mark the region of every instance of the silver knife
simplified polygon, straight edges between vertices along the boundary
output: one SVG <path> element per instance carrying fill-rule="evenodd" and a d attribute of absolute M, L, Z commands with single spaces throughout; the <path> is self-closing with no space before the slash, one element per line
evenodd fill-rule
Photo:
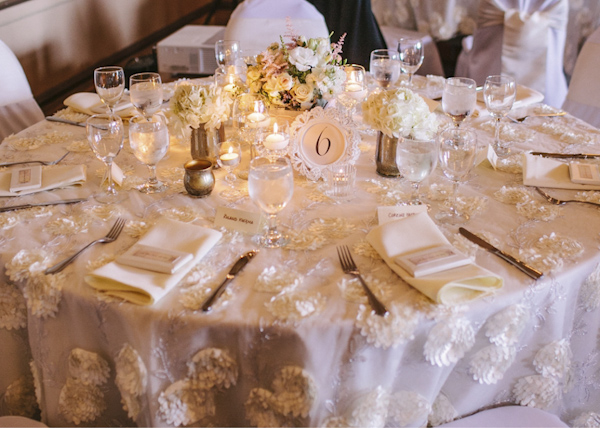
<path fill-rule="evenodd" d="M 9 211 L 29 208 L 34 207 L 47 206 L 61 204 L 72 204 L 82 202 L 87 200 L 84 198 L 80 198 L 78 199 L 72 199 L 52 201 L 37 203 L 24 204 L 20 205 L 8 206 L 0 207 L 0 212 L 4 212 Z"/>
<path fill-rule="evenodd" d="M 471 241 L 506 261 L 519 269 L 530 277 L 537 280 L 543 275 L 543 273 L 521 261 L 497 248 L 486 241 L 467 230 L 461 227 L 459 229 L 459 233 Z"/>
<path fill-rule="evenodd" d="M 82 127 L 86 127 L 86 123 L 84 122 L 78 122 L 70 120 L 52 116 L 47 116 L 45 119 L 49 121 L 57 122 L 62 123 L 78 126 Z"/>
<path fill-rule="evenodd" d="M 587 154 L 583 153 L 571 154 L 553 153 L 545 152 L 530 152 L 531 155 L 539 156 L 551 158 L 562 158 L 566 159 L 571 158 L 585 159 L 590 158 L 600 158 L 600 154 Z"/>
<path fill-rule="evenodd" d="M 225 289 L 227 284 L 233 280 L 234 278 L 243 268 L 258 252 L 258 250 L 253 250 L 246 253 L 239 258 L 229 271 L 226 277 L 223 281 L 215 290 L 206 300 L 201 307 L 202 311 L 207 312 L 212 309 L 212 305 L 217 298 L 222 294 Z"/>

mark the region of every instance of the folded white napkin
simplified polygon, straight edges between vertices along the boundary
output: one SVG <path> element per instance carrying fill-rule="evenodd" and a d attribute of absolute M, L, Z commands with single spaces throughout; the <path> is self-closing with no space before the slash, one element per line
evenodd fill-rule
<path fill-rule="evenodd" d="M 534 89 L 521 85 L 517 84 L 517 91 L 515 101 L 512 108 L 516 109 L 544 101 L 544 95 Z M 477 101 L 485 105 L 483 91 L 479 91 L 477 94 Z"/>
<path fill-rule="evenodd" d="M 148 232 L 138 242 L 142 244 L 172 250 L 181 251 L 193 254 L 193 259 L 173 274 L 158 273 L 113 262 L 103 266 L 86 275 L 85 280 L 89 285 L 109 295 L 116 296 L 140 305 L 149 305 L 158 301 L 163 297 L 183 279 L 188 272 L 199 262 L 221 238 L 222 233 L 212 229 L 163 218 Z"/>
<path fill-rule="evenodd" d="M 57 166 L 42 167 L 42 186 L 36 189 L 17 192 L 9 192 L 12 173 L 10 169 L 5 172 L 0 173 L 0 197 L 4 197 L 19 196 L 76 185 L 83 184 L 86 180 L 86 169 L 85 165 L 66 166 L 59 165 Z"/>
<path fill-rule="evenodd" d="M 503 286 L 503 279 L 489 271 L 473 263 L 460 267 L 416 278 L 411 275 L 394 262 L 395 258 L 403 254 L 440 245 L 451 245 L 430 218 L 427 213 L 420 213 L 415 215 L 380 225 L 367 234 L 367 240 L 381 256 L 391 269 L 399 275 L 402 279 L 434 301 L 444 304 L 463 304 L 494 292 Z"/>
<path fill-rule="evenodd" d="M 523 184 L 529 186 L 582 190 L 600 190 L 600 186 L 574 183 L 570 180 L 569 164 L 554 159 L 523 153 Z"/>
<path fill-rule="evenodd" d="M 102 101 L 96 93 L 84 92 L 73 94 L 64 100 L 64 105 L 72 108 L 80 112 L 91 115 L 109 112 L 106 106 Z M 136 112 L 128 96 L 124 96 L 116 105 L 114 109 L 116 114 L 124 118 L 133 116 Z"/>

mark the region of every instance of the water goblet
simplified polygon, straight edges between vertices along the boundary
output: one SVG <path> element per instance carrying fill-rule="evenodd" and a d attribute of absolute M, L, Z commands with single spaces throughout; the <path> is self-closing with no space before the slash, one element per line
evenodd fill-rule
<path fill-rule="evenodd" d="M 472 79 L 463 77 L 452 77 L 445 80 L 442 96 L 442 105 L 444 113 L 452 118 L 453 123 L 458 127 L 475 109 L 477 98 L 476 82 Z"/>
<path fill-rule="evenodd" d="M 277 248 L 286 244 L 288 240 L 287 236 L 283 235 L 277 228 L 277 214 L 289 203 L 292 198 L 293 192 L 293 171 L 290 161 L 286 158 L 277 158 L 271 159 L 262 157 L 258 157 L 251 161 L 248 182 L 249 194 L 254 203 L 268 216 L 268 227 L 266 233 L 259 238 L 259 243 L 263 246 L 269 248 Z"/>
<path fill-rule="evenodd" d="M 516 84 L 515 79 L 509 76 L 501 75 L 493 75 L 487 77 L 484 86 L 483 91 L 486 107 L 490 114 L 495 120 L 495 134 L 493 148 L 498 157 L 507 157 L 510 153 L 510 148 L 502 144 L 500 140 L 500 120 L 507 115 L 511 110 L 516 97 Z"/>
<path fill-rule="evenodd" d="M 410 201 L 406 205 L 418 205 L 423 203 L 419 197 L 420 184 L 428 177 L 435 168 L 438 157 L 438 143 L 436 136 L 422 135 L 416 134 L 416 137 L 403 137 L 399 140 L 396 151 L 396 160 L 399 171 L 406 180 L 410 182 L 412 189 Z"/>
<path fill-rule="evenodd" d="M 163 100 L 163 92 L 160 74 L 152 72 L 135 73 L 130 78 L 130 84 L 129 88 L 131 101 L 139 113 L 149 120 L 154 113 L 158 112 L 161 108 Z"/>
<path fill-rule="evenodd" d="M 225 66 L 228 65 L 233 64 L 241 57 L 240 42 L 236 40 L 218 40 L 215 44 L 215 55 L 217 64 L 219 68 L 225 72 Z"/>
<path fill-rule="evenodd" d="M 377 85 L 382 88 L 386 88 L 396 83 L 400 76 L 400 57 L 398 51 L 391 49 L 378 49 L 371 52 L 369 69 Z"/>
<path fill-rule="evenodd" d="M 452 194 L 450 198 L 448 211 L 442 211 L 436 215 L 436 219 L 449 224 L 457 224 L 466 222 L 469 218 L 467 214 L 459 212 L 456 207 L 458 200 L 458 187 L 461 181 L 466 177 L 473 166 L 477 151 L 477 139 L 475 131 L 465 128 L 458 128 L 450 126 L 440 133 L 439 140 L 439 163 L 445 176 L 452 181 L 453 185 Z"/>
<path fill-rule="evenodd" d="M 241 145 L 237 137 L 233 137 L 224 141 L 220 142 L 217 157 L 217 161 L 218 165 L 227 171 L 227 175 L 225 176 L 225 180 L 229 187 L 230 188 L 225 189 L 218 194 L 225 199 L 235 199 L 238 195 L 240 193 L 235 190 L 235 183 L 237 178 L 233 171 L 240 163 L 242 155 L 241 150 Z"/>
<path fill-rule="evenodd" d="M 407 87 L 412 87 L 412 75 L 419 69 L 423 62 L 424 58 L 423 44 L 421 39 L 408 37 L 399 38 L 398 47 L 399 57 L 402 71 L 408 75 Z"/>
<path fill-rule="evenodd" d="M 160 115 L 156 115 L 148 119 L 141 116 L 136 116 L 131 119 L 129 123 L 129 140 L 131 148 L 136 158 L 149 167 L 150 176 L 147 182 L 137 187 L 138 190 L 143 193 L 157 193 L 165 191 L 168 187 L 162 182 L 158 181 L 156 174 L 156 164 L 163 158 L 167 152 L 169 147 L 169 134 L 166 119 Z"/>
<path fill-rule="evenodd" d="M 114 113 L 114 108 L 124 93 L 125 84 L 124 71 L 122 67 L 116 66 L 106 66 L 104 67 L 96 68 L 94 71 L 94 83 L 96 91 L 103 103 L 107 106 L 110 113 Z"/>
<path fill-rule="evenodd" d="M 352 64 L 344 67 L 346 79 L 343 85 L 343 91 L 337 95 L 337 100 L 344 109 L 349 119 L 352 119 L 356 106 L 363 101 L 367 97 L 366 73 L 364 68 L 360 65 Z"/>
<path fill-rule="evenodd" d="M 87 139 L 92 150 L 96 157 L 106 165 L 106 178 L 108 185 L 106 191 L 95 195 L 94 198 L 101 203 L 114 203 L 119 202 L 125 199 L 126 195 L 117 192 L 113 185 L 112 174 L 112 166 L 113 160 L 118 154 L 123 147 L 124 133 L 124 127 L 121 118 L 115 115 L 109 114 L 98 114 L 88 118 L 86 122 L 86 129 Z"/>

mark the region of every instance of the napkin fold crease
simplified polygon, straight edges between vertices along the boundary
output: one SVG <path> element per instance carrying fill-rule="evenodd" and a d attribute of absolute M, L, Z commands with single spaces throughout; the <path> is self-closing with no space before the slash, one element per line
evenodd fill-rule
<path fill-rule="evenodd" d="M 402 219 L 386 223 L 375 228 L 367 235 L 367 240 L 381 256 L 389 267 L 405 281 L 435 302 L 450 305 L 468 303 L 475 299 L 491 294 L 503 286 L 502 278 L 474 263 L 417 278 L 415 278 L 393 261 L 395 258 L 403 254 L 440 245 L 451 245 L 426 213 L 420 213 Z"/>

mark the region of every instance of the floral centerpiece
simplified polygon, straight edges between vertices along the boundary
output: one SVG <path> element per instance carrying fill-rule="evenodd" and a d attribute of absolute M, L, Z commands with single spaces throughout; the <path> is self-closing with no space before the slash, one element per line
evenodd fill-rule
<path fill-rule="evenodd" d="M 257 57 L 257 65 L 249 67 L 247 73 L 247 84 L 251 93 L 260 93 L 267 99 L 270 106 L 292 110 L 306 110 L 334 98 L 336 94 L 342 91 L 342 85 L 346 77 L 342 66 L 343 62 L 341 56 L 344 34 L 337 43 L 330 43 L 329 38 L 313 38 L 307 39 L 301 36 L 286 35 L 291 39 L 291 43 L 284 43 L 284 37 L 281 38 L 281 44 L 275 42 Z"/>
<path fill-rule="evenodd" d="M 397 88 L 383 91 L 375 91 L 362 103 L 363 121 L 374 129 L 394 138 L 409 137 L 420 138 L 433 136 L 437 131 L 439 125 L 436 115 L 430 111 L 429 107 L 422 97 L 407 88 Z"/>

